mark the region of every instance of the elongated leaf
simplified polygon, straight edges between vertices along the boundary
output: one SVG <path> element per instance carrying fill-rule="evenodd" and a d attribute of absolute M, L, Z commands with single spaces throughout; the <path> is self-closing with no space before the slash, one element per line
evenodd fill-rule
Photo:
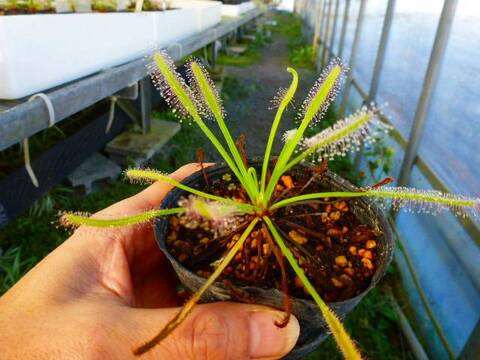
<path fill-rule="evenodd" d="M 256 217 L 245 230 L 241 237 L 238 240 L 219 263 L 215 270 L 198 291 L 192 295 L 192 296 L 171 321 L 151 340 L 134 350 L 134 355 L 140 355 L 148 351 L 174 331 L 185 319 L 200 299 L 203 294 L 215 281 L 221 274 L 231 261 L 236 254 L 241 248 L 258 221 Z"/>
<path fill-rule="evenodd" d="M 175 65 L 172 59 L 168 56 L 166 52 L 156 52 L 153 56 L 153 62 L 147 66 L 154 84 L 157 88 L 170 107 L 178 111 L 179 115 L 182 117 L 188 117 L 188 115 L 194 118 L 198 117 L 198 113 L 197 108 L 194 102 L 194 97 L 192 91 L 186 84 L 184 80 L 175 69 Z"/>
<path fill-rule="evenodd" d="M 232 203 L 241 208 L 245 212 L 249 213 L 253 211 L 253 206 L 249 204 L 238 203 L 231 199 L 225 198 L 207 193 L 193 188 L 179 182 L 168 175 L 156 170 L 148 169 L 149 170 L 137 169 L 130 169 L 125 172 L 125 174 L 128 178 L 134 181 L 152 182 L 159 181 L 164 182 L 191 193 L 196 195 L 202 197 L 209 199 L 223 202 L 228 203 Z"/>
<path fill-rule="evenodd" d="M 331 330 L 336 342 L 344 356 L 348 360 L 361 360 L 361 355 L 355 344 L 347 333 L 339 319 L 321 298 L 295 259 L 294 255 L 286 245 L 276 229 L 270 218 L 265 217 L 263 218 L 270 230 L 274 238 L 281 250 L 283 254 L 287 259 L 294 271 L 300 279 L 305 288 L 312 297 L 319 307 L 329 328 Z"/>
<path fill-rule="evenodd" d="M 433 190 L 428 190 L 400 187 L 383 187 L 373 189 L 369 188 L 361 189 L 357 192 L 327 192 L 306 194 L 289 198 L 278 202 L 272 205 L 272 210 L 310 200 L 328 198 L 345 198 L 368 197 L 377 200 L 383 200 L 378 204 L 387 208 L 391 206 L 395 209 L 403 209 L 413 212 L 419 212 L 435 214 L 442 210 L 448 209 L 460 216 L 467 216 L 469 213 L 475 216 L 480 216 L 480 198 L 471 198 L 459 195 L 448 194 Z"/>
<path fill-rule="evenodd" d="M 206 115 L 212 115 L 217 120 L 224 117 L 224 108 L 219 94 L 205 67 L 197 60 L 195 58 L 187 64 L 189 82 L 194 90 L 198 103 L 202 104 L 203 113 Z"/>
<path fill-rule="evenodd" d="M 137 224 L 145 223 L 157 217 L 181 213 L 185 210 L 182 208 L 173 208 L 171 209 L 152 210 L 141 213 L 120 218 L 105 219 L 93 218 L 85 214 L 66 213 L 61 216 L 60 222 L 66 226 L 78 226 L 82 225 L 94 227 L 120 227 Z"/>

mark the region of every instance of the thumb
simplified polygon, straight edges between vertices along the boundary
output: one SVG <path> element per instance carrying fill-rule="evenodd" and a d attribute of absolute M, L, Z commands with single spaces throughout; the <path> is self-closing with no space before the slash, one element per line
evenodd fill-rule
<path fill-rule="evenodd" d="M 284 313 L 264 306 L 223 302 L 215 303 L 196 306 L 183 323 L 161 342 L 145 355 L 145 359 L 151 357 L 157 359 L 207 359 L 212 360 L 239 359 L 277 359 L 286 355 L 294 346 L 298 338 L 300 330 L 298 320 L 292 315 L 289 324 L 283 328 L 276 327 L 275 322 L 281 322 L 285 315 Z M 129 333 L 136 342 L 130 351 L 154 337 L 180 309 L 149 309 L 127 308 L 128 321 L 123 324 L 130 324 Z"/>

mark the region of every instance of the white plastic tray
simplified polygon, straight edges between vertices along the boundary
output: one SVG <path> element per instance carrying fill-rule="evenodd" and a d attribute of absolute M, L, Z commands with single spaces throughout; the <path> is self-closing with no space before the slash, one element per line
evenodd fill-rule
<path fill-rule="evenodd" d="M 187 8 L 183 8 L 179 9 L 171 10 L 160 12 L 150 12 L 146 14 L 152 19 L 154 26 L 153 30 L 155 41 L 155 47 L 166 47 L 175 45 L 179 41 L 197 32 L 197 12 L 195 9 Z"/>
<path fill-rule="evenodd" d="M 231 17 L 236 17 L 240 16 L 249 11 L 255 8 L 254 2 L 250 1 L 248 2 L 244 2 L 240 4 L 236 5 L 228 4 L 222 4 L 222 16 Z"/>
<path fill-rule="evenodd" d="M 118 65 L 146 55 L 156 47 L 167 47 L 199 31 L 199 10 L 183 8 L 163 12 L 125 13 L 98 13 L 30 15 L 0 16 L 0 99 L 18 99 L 51 88 L 110 67 Z"/>
<path fill-rule="evenodd" d="M 214 26 L 221 21 L 222 13 L 222 4 L 220 1 L 200 0 L 172 0 L 170 5 L 174 8 L 189 8 L 193 9 L 197 11 L 197 27 L 198 31 L 202 31 Z"/>

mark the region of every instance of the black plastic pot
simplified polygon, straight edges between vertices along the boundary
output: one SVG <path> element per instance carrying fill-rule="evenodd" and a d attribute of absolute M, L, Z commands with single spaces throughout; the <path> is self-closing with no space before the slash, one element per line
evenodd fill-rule
<path fill-rule="evenodd" d="M 382 234 L 377 241 L 377 269 L 367 289 L 353 298 L 339 302 L 329 303 L 329 305 L 342 320 L 378 282 L 384 275 L 393 255 L 394 243 L 390 227 L 384 215 L 376 206 L 366 199 L 350 200 L 350 209 L 361 222 L 379 230 Z M 302 359 L 309 353 L 316 349 L 319 345 L 329 334 L 322 316 L 316 304 L 312 301 L 303 299 L 293 298 L 293 307 L 292 311 L 299 320 L 301 327 L 301 334 L 296 346 L 285 359 Z M 182 284 L 188 289 L 193 292 L 199 289 L 205 280 L 179 263 L 170 253 L 166 243 L 166 237 L 168 233 L 168 219 L 160 218 L 156 224 L 156 238 L 159 246 L 172 264 Z M 247 287 L 238 287 L 255 299 L 256 303 L 282 309 L 283 294 L 278 289 L 267 289 L 245 286 Z M 319 181 L 333 190 L 356 191 L 355 186 L 331 172 L 327 171 Z M 230 293 L 221 282 L 215 282 L 203 296 L 201 300 L 209 302 L 231 300 Z M 160 208 L 167 208 L 176 207 L 179 199 L 187 194 L 182 190 L 175 188 L 168 193 Z M 195 188 L 204 189 L 205 185 L 203 174 L 199 171 L 186 178 L 183 183 Z M 211 179 L 218 178 L 227 172 L 232 172 L 226 165 L 217 165 L 207 169 Z M 301 171 L 310 166 L 308 163 L 295 167 L 292 171 Z M 259 170 L 261 163 L 250 163 Z"/>
<path fill-rule="evenodd" d="M 245 2 L 247 2 L 250 0 L 222 0 L 222 3 L 232 5 L 238 5 Z"/>

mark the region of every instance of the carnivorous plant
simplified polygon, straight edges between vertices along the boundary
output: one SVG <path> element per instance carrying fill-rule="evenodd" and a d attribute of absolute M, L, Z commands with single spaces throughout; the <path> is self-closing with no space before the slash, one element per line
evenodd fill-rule
<path fill-rule="evenodd" d="M 210 220 L 220 228 L 224 226 L 235 226 L 229 219 L 249 213 L 251 221 L 234 245 L 230 247 L 221 259 L 215 263 L 216 268 L 200 289 L 188 300 L 176 316 L 152 339 L 133 351 L 138 355 L 143 354 L 168 336 L 187 316 L 209 286 L 213 284 L 237 253 L 258 223 L 267 228 L 279 249 L 319 308 L 341 351 L 346 359 L 361 359 L 360 352 L 333 311 L 319 295 L 281 235 L 271 215 L 278 209 L 314 199 L 363 197 L 382 200 L 388 205 L 431 212 L 449 208 L 463 217 L 469 212 L 477 215 L 480 211 L 480 199 L 459 196 L 430 191 L 385 186 L 361 188 L 351 192 L 334 191 L 306 194 L 284 198 L 278 201 L 272 197 L 277 183 L 289 170 L 307 158 L 323 159 L 347 153 L 358 148 L 362 142 L 372 141 L 378 134 L 386 130 L 386 126 L 377 117 L 377 110 L 373 108 L 364 108 L 308 139 L 303 135 L 310 125 L 320 120 L 340 88 L 347 70 L 339 60 L 334 60 L 321 74 L 303 103 L 298 115 L 298 127 L 287 132 L 283 137 L 285 142 L 275 162 L 271 162 L 273 145 L 282 116 L 294 97 L 298 84 L 298 74 L 293 68 L 287 69 L 291 76 L 291 82 L 288 88 L 280 90 L 275 97 L 276 111 L 267 142 L 260 173 L 253 167 L 247 166 L 225 122 L 225 112 L 219 96 L 205 68 L 195 58 L 188 63 L 188 81 L 184 80 L 175 69 L 174 63 L 165 53 L 156 52 L 149 69 L 153 81 L 169 105 L 176 110 L 179 117 L 191 119 L 204 133 L 222 157 L 248 195 L 249 202 L 241 203 L 233 199 L 213 195 L 187 186 L 156 170 L 129 169 L 125 172 L 129 179 L 151 182 L 162 181 L 192 194 L 189 198 L 182 200 L 176 208 L 154 210 L 118 219 L 106 219 L 92 218 L 85 215 L 69 213 L 62 215 L 64 224 L 103 227 L 125 226 L 147 222 L 158 217 L 181 213 L 192 217 L 199 217 Z M 223 137 L 223 141 L 216 137 L 210 128 L 209 117 L 216 122 Z"/>

